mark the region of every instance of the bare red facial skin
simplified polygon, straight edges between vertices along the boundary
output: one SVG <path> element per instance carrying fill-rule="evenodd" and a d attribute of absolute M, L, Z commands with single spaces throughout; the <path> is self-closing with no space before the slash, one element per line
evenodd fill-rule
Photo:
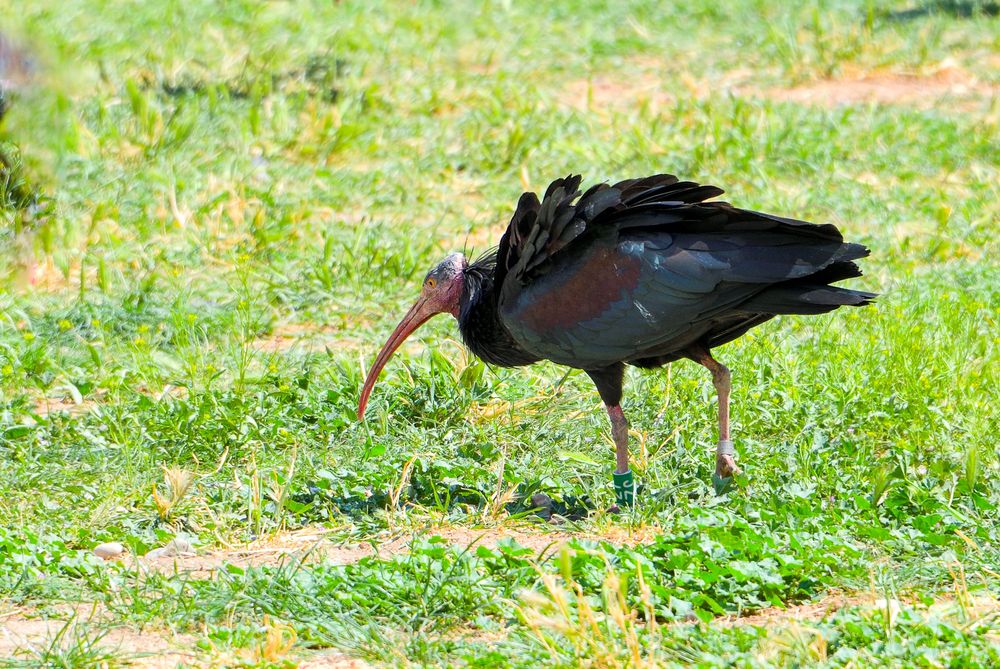
<path fill-rule="evenodd" d="M 421 295 L 399 323 L 380 351 L 365 380 L 359 401 L 358 412 L 358 419 L 363 420 L 367 404 L 379 374 L 390 358 L 407 337 L 433 316 L 440 313 L 449 313 L 457 318 L 459 314 L 463 285 L 462 273 L 467 265 L 465 258 L 460 254 L 452 254 L 430 272 L 424 282 Z"/>

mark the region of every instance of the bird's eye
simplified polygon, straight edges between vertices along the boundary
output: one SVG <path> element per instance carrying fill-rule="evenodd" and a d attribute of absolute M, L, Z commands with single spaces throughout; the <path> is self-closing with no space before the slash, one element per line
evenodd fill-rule
<path fill-rule="evenodd" d="M 437 283 L 436 279 L 432 278 L 428 278 L 425 283 L 427 287 L 432 289 L 436 287 Z"/>

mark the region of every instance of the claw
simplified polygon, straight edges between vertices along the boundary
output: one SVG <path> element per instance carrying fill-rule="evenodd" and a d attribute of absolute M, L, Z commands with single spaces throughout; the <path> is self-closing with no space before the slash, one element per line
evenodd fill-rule
<path fill-rule="evenodd" d="M 728 491 L 732 482 L 732 477 L 741 471 L 736 464 L 733 455 L 726 453 L 717 454 L 716 463 L 716 471 L 712 477 L 712 483 L 717 495 L 721 495 Z"/>

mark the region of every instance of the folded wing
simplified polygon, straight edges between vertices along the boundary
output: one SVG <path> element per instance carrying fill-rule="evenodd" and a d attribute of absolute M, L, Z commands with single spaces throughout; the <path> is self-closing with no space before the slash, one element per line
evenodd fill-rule
<path fill-rule="evenodd" d="M 844 242 L 836 226 L 815 224 L 738 209 L 726 203 L 704 201 L 723 192 L 715 187 L 680 181 L 668 174 L 613 185 L 599 184 L 580 196 L 578 176 L 553 181 L 541 202 L 532 193 L 524 194 L 498 250 L 496 277 L 500 288 L 500 318 L 513 337 L 528 351 L 562 364 L 594 370 L 619 361 L 661 365 L 695 342 L 715 347 L 780 313 L 821 313 L 841 306 L 866 304 L 874 295 L 828 285 L 861 274 L 853 260 L 869 254 L 865 247 Z"/>

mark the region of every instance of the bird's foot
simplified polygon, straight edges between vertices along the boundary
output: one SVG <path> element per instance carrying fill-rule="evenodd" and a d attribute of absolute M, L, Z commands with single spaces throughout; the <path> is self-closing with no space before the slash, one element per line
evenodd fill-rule
<path fill-rule="evenodd" d="M 716 469 L 715 474 L 720 478 L 729 478 L 741 472 L 740 468 L 736 465 L 734 457 L 731 455 L 717 455 L 716 462 Z"/>
<path fill-rule="evenodd" d="M 713 485 L 717 494 L 721 495 L 728 491 L 732 481 L 732 477 L 741 471 L 735 461 L 735 453 L 732 442 L 728 440 L 723 440 L 718 443 L 716 458 L 716 470 L 712 477 Z"/>
<path fill-rule="evenodd" d="M 716 475 L 721 478 L 728 478 L 741 472 L 735 461 L 735 453 L 732 441 L 724 440 L 718 443 L 716 455 Z"/>

